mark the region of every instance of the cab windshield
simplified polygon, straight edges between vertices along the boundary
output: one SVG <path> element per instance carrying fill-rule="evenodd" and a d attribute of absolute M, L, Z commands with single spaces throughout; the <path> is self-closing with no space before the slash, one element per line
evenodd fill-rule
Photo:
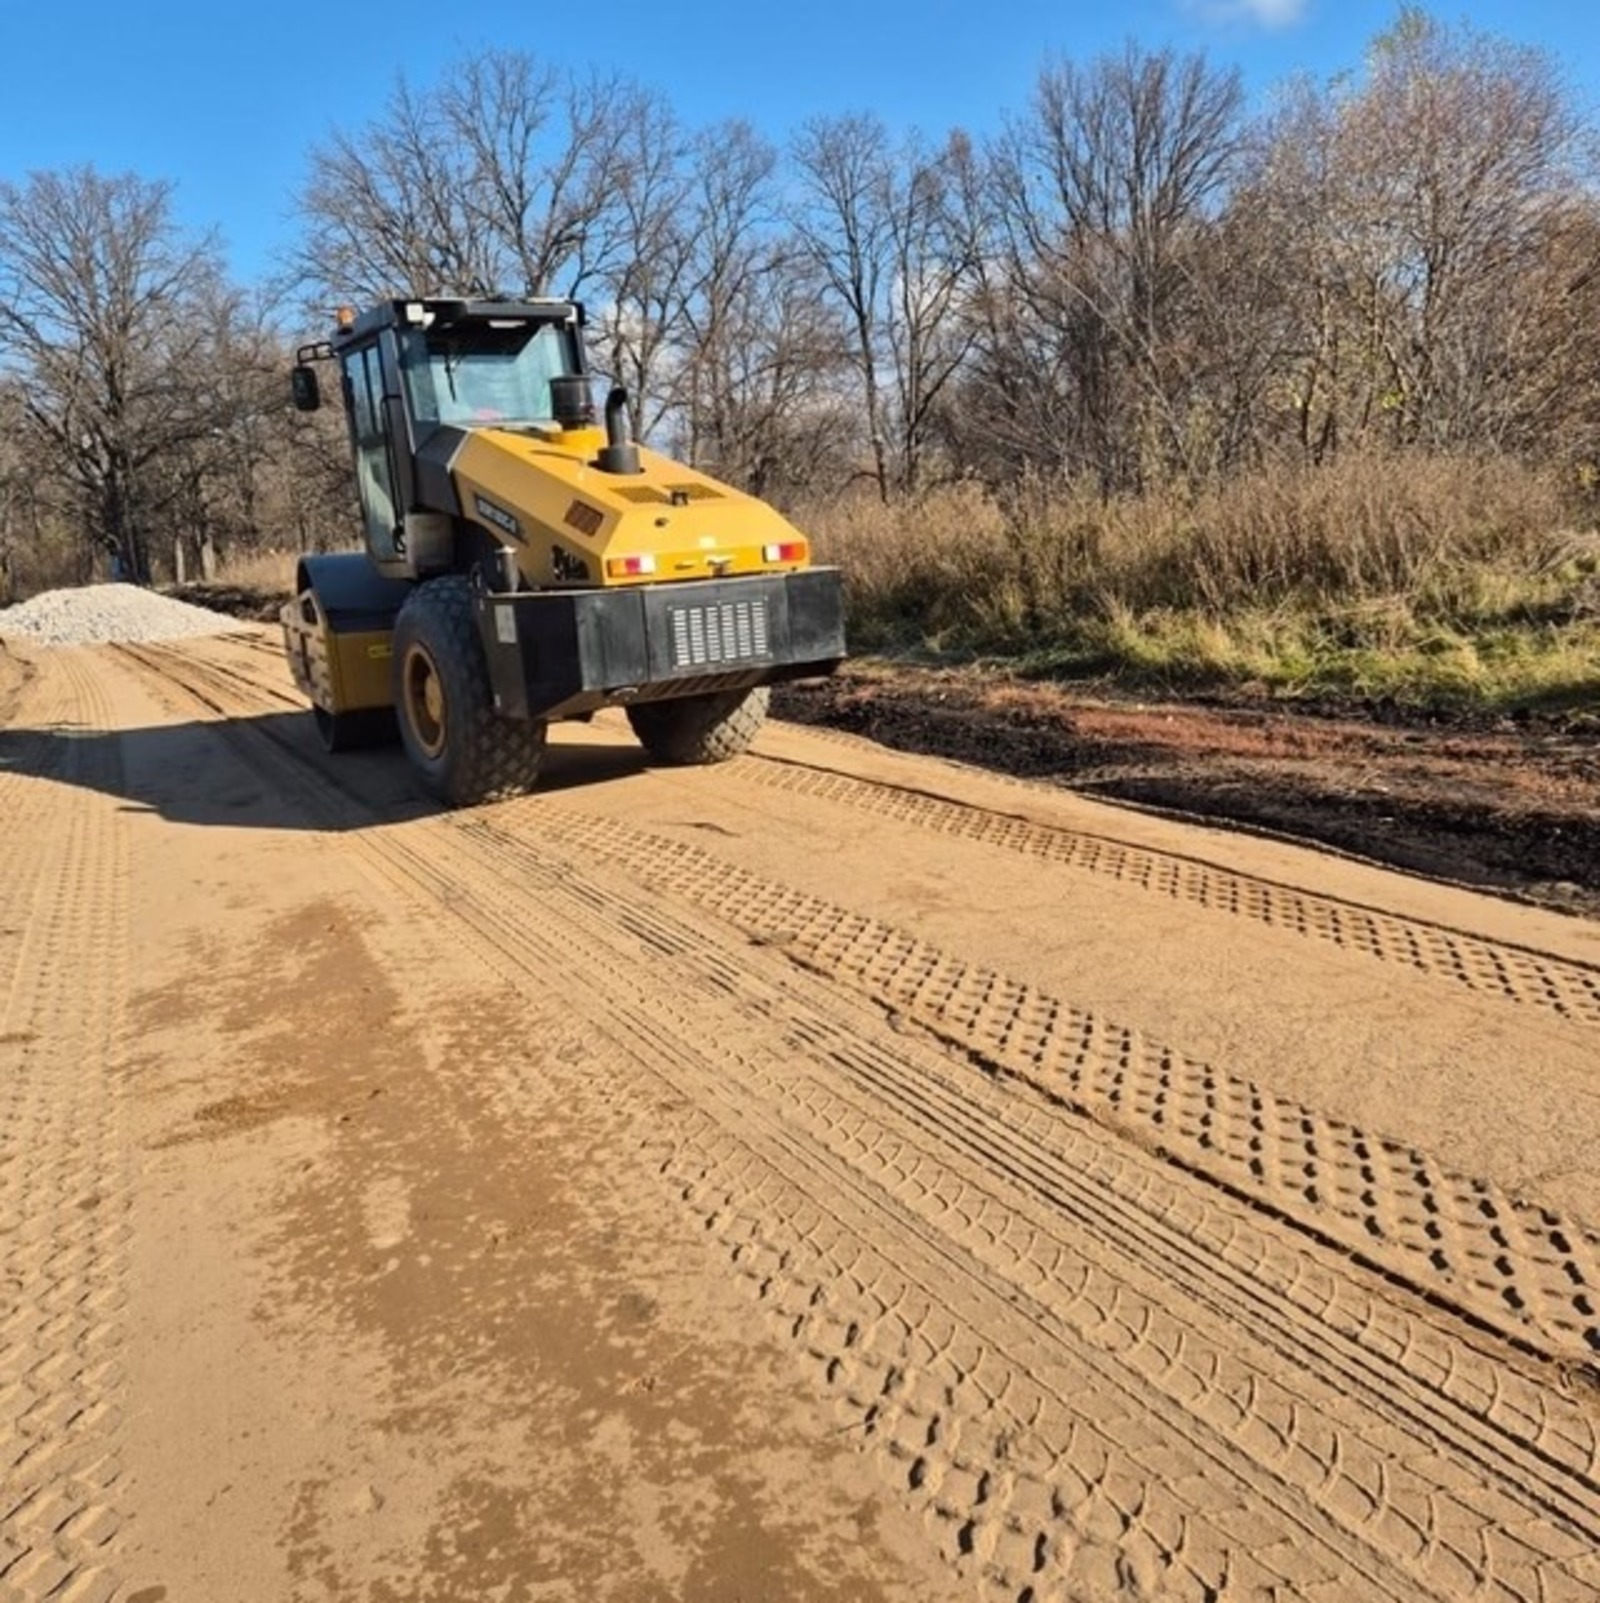
<path fill-rule="evenodd" d="M 401 365 L 413 418 L 418 422 L 470 426 L 546 422 L 554 418 L 550 379 L 577 371 L 575 339 L 567 325 L 524 323 L 495 326 L 487 322 L 435 330 L 407 330 L 401 336 Z"/>

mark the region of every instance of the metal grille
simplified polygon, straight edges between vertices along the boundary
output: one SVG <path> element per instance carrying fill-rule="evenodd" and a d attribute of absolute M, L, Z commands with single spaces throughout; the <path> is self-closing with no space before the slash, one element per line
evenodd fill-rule
<path fill-rule="evenodd" d="M 766 657 L 770 653 L 766 598 L 756 598 L 718 604 L 670 607 L 669 614 L 673 667 L 694 668 L 742 662 Z"/>

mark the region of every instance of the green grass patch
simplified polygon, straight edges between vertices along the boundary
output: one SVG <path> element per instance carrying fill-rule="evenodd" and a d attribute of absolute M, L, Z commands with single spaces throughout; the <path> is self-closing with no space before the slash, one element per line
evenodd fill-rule
<path fill-rule="evenodd" d="M 1171 690 L 1384 700 L 1420 707 L 1600 709 L 1600 540 L 1590 507 L 1553 476 L 1506 460 L 1381 457 L 1261 473 L 1214 487 L 1102 501 L 1078 487 L 1031 482 L 1001 496 L 965 483 L 891 506 L 855 499 L 801 513 L 822 554 L 845 570 L 853 648 L 945 662 L 997 661 L 1014 672 L 1099 677 Z"/>
<path fill-rule="evenodd" d="M 1600 624 L 1508 624 L 1477 630 L 1419 622 L 1401 633 L 1389 619 L 1381 639 L 1364 639 L 1348 620 L 1279 611 L 1245 612 L 1225 620 L 1172 611 L 1088 621 L 1059 638 L 1022 651 L 988 654 L 1016 671 L 1039 677 L 1108 677 L 1131 685 L 1173 692 L 1225 692 L 1308 699 L 1336 696 L 1429 708 L 1580 710 L 1600 712 Z"/>

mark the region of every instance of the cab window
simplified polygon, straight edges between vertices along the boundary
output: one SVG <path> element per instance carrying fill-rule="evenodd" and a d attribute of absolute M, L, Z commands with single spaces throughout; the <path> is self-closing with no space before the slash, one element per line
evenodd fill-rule
<path fill-rule="evenodd" d="M 368 546 L 379 560 L 392 559 L 396 554 L 395 531 L 398 520 L 383 406 L 383 384 L 379 352 L 373 345 L 346 355 L 344 369 L 355 450 L 357 486 Z"/>
<path fill-rule="evenodd" d="M 463 427 L 548 421 L 555 415 L 549 385 L 552 377 L 577 372 L 575 341 L 565 324 L 515 324 L 501 328 L 483 322 L 437 330 L 407 330 L 401 338 L 401 365 L 413 417 L 420 423 L 435 422 Z"/>

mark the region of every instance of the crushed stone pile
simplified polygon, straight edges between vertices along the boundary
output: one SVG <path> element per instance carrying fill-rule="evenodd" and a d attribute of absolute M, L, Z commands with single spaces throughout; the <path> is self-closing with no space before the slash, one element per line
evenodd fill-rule
<path fill-rule="evenodd" d="M 224 633 L 240 627 L 234 619 L 133 585 L 112 583 L 48 591 L 0 612 L 0 636 L 19 637 L 47 645 L 70 646 L 109 643 L 143 643 Z"/>

